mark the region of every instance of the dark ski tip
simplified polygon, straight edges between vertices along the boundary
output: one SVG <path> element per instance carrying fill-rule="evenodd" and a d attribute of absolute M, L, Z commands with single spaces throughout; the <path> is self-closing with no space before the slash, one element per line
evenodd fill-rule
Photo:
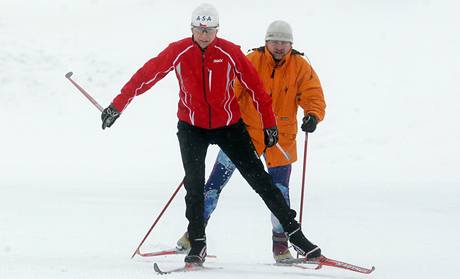
<path fill-rule="evenodd" d="M 168 274 L 168 272 L 165 272 L 160 269 L 157 263 L 154 263 L 154 268 L 155 272 L 156 272 L 161 275 L 166 274 Z"/>
<path fill-rule="evenodd" d="M 216 269 L 214 268 L 204 267 L 202 264 L 186 263 L 184 266 L 173 269 L 172 269 L 165 271 L 161 270 L 156 262 L 155 264 L 154 262 L 154 271 L 161 275 L 166 274 L 174 273 L 179 272 L 187 272 L 203 270 Z"/>
<path fill-rule="evenodd" d="M 68 72 L 65 76 L 66 78 L 70 78 L 73 74 L 73 72 Z"/>

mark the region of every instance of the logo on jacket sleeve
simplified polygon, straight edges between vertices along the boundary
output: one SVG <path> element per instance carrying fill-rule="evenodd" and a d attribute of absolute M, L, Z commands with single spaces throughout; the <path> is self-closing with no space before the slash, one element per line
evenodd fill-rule
<path fill-rule="evenodd" d="M 213 63 L 219 63 L 223 62 L 223 59 L 215 59 L 214 58 Z"/>

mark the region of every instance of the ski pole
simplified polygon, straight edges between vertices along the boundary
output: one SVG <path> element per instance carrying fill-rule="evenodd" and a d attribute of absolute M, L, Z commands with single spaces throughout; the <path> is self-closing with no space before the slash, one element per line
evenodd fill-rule
<path fill-rule="evenodd" d="M 184 184 L 184 180 L 183 179 L 168 201 L 156 219 L 153 224 L 148 231 L 140 243 L 131 257 L 131 260 L 136 254 L 140 254 L 140 248 L 143 244 L 149 235 L 160 219 L 161 217 L 169 206 L 172 201 L 180 189 Z"/>
<path fill-rule="evenodd" d="M 304 153 L 303 160 L 303 169 L 302 176 L 301 195 L 300 207 L 299 220 L 299 224 L 302 225 L 303 209 L 304 196 L 305 188 L 306 167 L 307 157 L 308 135 L 308 134 L 309 133 L 305 133 Z"/>
<path fill-rule="evenodd" d="M 305 190 L 305 185 L 306 169 L 307 153 L 308 137 L 308 133 L 305 133 L 304 153 L 303 160 L 302 182 L 301 185 L 301 194 L 300 205 L 299 222 L 300 226 L 302 225 L 303 211 L 304 194 Z M 299 253 L 297 253 L 297 258 L 299 258 Z"/>
<path fill-rule="evenodd" d="M 104 111 L 103 110 L 102 106 L 86 91 L 77 83 L 70 77 L 73 75 L 73 72 L 69 72 L 64 76 L 85 96 L 94 106 L 99 109 L 100 112 Z"/>
<path fill-rule="evenodd" d="M 284 150 L 279 143 L 276 143 L 276 146 L 278 149 L 283 155 L 286 159 L 286 160 L 290 160 L 290 158 L 289 153 Z"/>

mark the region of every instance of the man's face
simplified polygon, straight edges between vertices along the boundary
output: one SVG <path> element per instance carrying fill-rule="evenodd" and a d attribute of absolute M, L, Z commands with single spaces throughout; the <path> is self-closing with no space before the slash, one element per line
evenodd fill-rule
<path fill-rule="evenodd" d="M 269 52 L 271 53 L 275 60 L 282 60 L 286 54 L 290 51 L 292 47 L 292 43 L 290 42 L 280 41 L 276 41 L 268 40 L 270 41 L 266 41 L 266 46 Z"/>
<path fill-rule="evenodd" d="M 203 49 L 205 49 L 216 37 L 217 32 L 217 28 L 212 28 L 196 27 L 192 27 L 192 32 L 194 41 Z"/>

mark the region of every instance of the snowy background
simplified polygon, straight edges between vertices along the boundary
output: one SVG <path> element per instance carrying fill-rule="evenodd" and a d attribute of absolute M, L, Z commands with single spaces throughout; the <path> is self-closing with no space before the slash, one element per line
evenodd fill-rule
<path fill-rule="evenodd" d="M 456 264 L 460 247 L 460 200 L 459 196 L 460 114 L 458 78 L 460 74 L 459 1 L 438 0 L 262 1 L 212 1 L 220 12 L 221 29 L 218 35 L 241 45 L 244 51 L 262 45 L 266 28 L 272 20 L 283 19 L 291 23 L 294 31 L 294 47 L 306 53 L 322 81 L 328 106 L 326 118 L 309 140 L 306 202 L 303 224 L 308 237 L 321 246 L 326 256 L 365 266 L 376 265 L 376 270 L 371 276 L 324 268 L 318 272 L 271 266 L 271 227 L 268 213 L 260 199 L 238 175 L 231 180 L 207 229 L 209 253 L 219 255 L 206 264 L 225 268 L 201 273 L 170 275 L 179 278 L 396 278 L 457 278 Z M 130 260 L 130 256 L 182 178 L 183 173 L 176 135 L 177 83 L 172 73 L 148 92 L 135 100 L 111 129 L 102 132 L 99 113 L 63 76 L 69 71 L 74 71 L 74 78 L 105 107 L 137 69 L 171 42 L 190 35 L 190 14 L 200 1 L 106 0 L 0 0 L 0 278 L 153 278 L 152 261 L 166 268 L 182 265 L 183 256 Z M 182 190 L 153 232 L 143 248 L 145 252 L 171 247 L 186 228 Z M 294 164 L 291 182 L 292 207 L 299 209 L 302 163 Z M 211 147 L 208 154 L 208 172 L 217 152 L 216 147 Z M 299 135 L 299 158 L 303 153 L 303 135 Z"/>

